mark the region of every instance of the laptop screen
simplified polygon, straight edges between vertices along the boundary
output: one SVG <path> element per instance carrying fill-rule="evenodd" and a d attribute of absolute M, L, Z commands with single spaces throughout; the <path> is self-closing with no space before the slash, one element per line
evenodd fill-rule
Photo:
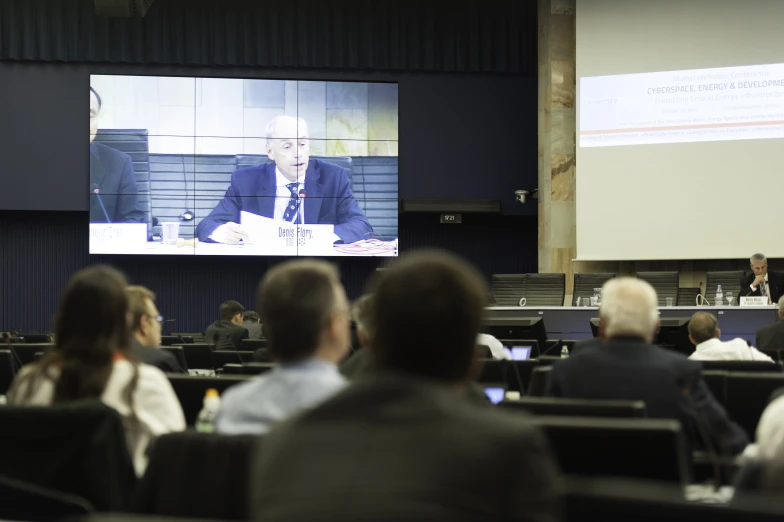
<path fill-rule="evenodd" d="M 512 346 L 510 347 L 505 347 L 504 349 L 510 356 L 514 360 L 527 360 L 530 358 L 531 350 L 531 346 Z"/>
<path fill-rule="evenodd" d="M 505 390 L 500 387 L 487 387 L 483 389 L 487 396 L 493 404 L 497 404 L 503 400 L 505 395 Z"/>

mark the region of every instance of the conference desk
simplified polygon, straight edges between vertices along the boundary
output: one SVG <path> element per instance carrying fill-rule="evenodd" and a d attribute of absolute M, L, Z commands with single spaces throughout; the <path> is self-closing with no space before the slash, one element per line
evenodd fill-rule
<path fill-rule="evenodd" d="M 246 244 L 235 245 L 201 242 L 195 244 L 186 244 L 179 246 L 165 245 L 158 241 L 152 241 L 140 244 L 117 241 L 113 242 L 90 242 L 90 254 L 158 255 L 179 255 L 234 256 L 253 256 L 292 255 L 290 251 L 282 252 L 275 252 L 261 245 Z M 364 257 L 368 256 L 381 257 L 394 257 L 398 255 L 398 241 L 368 240 L 350 244 L 337 244 L 321 251 L 315 252 L 310 251 L 303 255 L 313 256 L 348 257 Z"/>
<path fill-rule="evenodd" d="M 592 337 L 590 320 L 598 317 L 598 307 L 524 307 L 488 307 L 486 317 L 495 320 L 506 318 L 543 318 L 548 338 L 563 340 L 569 339 L 580 340 Z M 777 321 L 776 306 L 751 306 L 747 307 L 733 306 L 714 307 L 710 306 L 675 306 L 673 307 L 659 307 L 661 318 L 672 318 L 689 317 L 697 311 L 705 311 L 713 314 L 718 318 L 723 340 L 739 337 L 754 343 L 757 329 Z"/>

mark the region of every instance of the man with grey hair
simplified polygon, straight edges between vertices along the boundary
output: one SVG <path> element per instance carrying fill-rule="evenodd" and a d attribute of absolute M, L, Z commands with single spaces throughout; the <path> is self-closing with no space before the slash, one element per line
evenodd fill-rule
<path fill-rule="evenodd" d="M 784 348 L 784 296 L 778 300 L 778 309 L 777 311 L 778 321 L 772 324 L 759 329 L 756 334 L 756 344 L 760 349 L 779 352 Z"/>
<path fill-rule="evenodd" d="M 768 270 L 768 262 L 764 254 L 758 253 L 750 257 L 750 265 L 753 273 L 741 279 L 740 297 L 753 296 L 760 296 L 767 297 L 768 303 L 777 303 L 784 293 L 784 274 Z"/>
<path fill-rule="evenodd" d="M 660 323 L 658 316 L 656 291 L 647 282 L 633 278 L 615 278 L 604 284 L 602 302 L 600 308 L 600 329 L 605 342 L 554 364 L 547 388 L 547 396 L 571 398 L 644 401 L 649 418 L 674 419 L 680 421 L 692 448 L 704 447 L 696 425 L 697 420 L 705 424 L 707 433 L 718 451 L 738 454 L 745 448 L 748 438 L 741 428 L 729 420 L 725 411 L 713 396 L 702 377 L 700 364 L 689 360 L 683 355 L 651 344 Z"/>
<path fill-rule="evenodd" d="M 267 125 L 266 152 L 271 162 L 235 171 L 232 175 L 230 184 L 223 199 L 196 227 L 196 236 L 203 241 L 231 244 L 239 244 L 247 240 L 247 232 L 240 223 L 240 213 L 244 211 L 291 224 L 321 224 L 334 226 L 333 238 L 335 242 L 352 243 L 373 237 L 373 229 L 353 196 L 347 170 L 335 164 L 310 158 L 310 141 L 306 121 L 286 115 L 276 117 Z"/>
<path fill-rule="evenodd" d="M 704 361 L 727 360 L 742 360 L 774 362 L 770 357 L 751 346 L 742 338 L 737 338 L 724 342 L 720 341 L 721 333 L 717 317 L 707 312 L 696 312 L 691 318 L 688 325 L 689 339 L 695 346 L 695 352 L 688 358 L 692 360 Z"/>

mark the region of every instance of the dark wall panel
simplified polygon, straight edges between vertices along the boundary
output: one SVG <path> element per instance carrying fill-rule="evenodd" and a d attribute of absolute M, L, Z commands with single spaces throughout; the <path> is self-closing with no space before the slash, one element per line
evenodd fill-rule
<path fill-rule="evenodd" d="M 216 318 L 219 304 L 226 299 L 237 299 L 249 309 L 255 307 L 255 293 L 259 280 L 267 269 L 285 258 L 144 256 L 91 256 L 87 254 L 87 212 L 26 212 L 0 211 L 0 332 L 13 328 L 35 332 L 49 331 L 59 298 L 70 276 L 79 269 L 94 263 L 106 262 L 121 269 L 133 283 L 145 285 L 157 293 L 158 306 L 165 318 L 177 320 L 166 324 L 164 331 L 201 331 Z M 488 279 L 492 273 L 535 272 L 537 267 L 536 218 L 527 216 L 465 215 L 463 225 L 439 225 L 437 215 L 402 214 L 400 242 L 402 252 L 414 248 L 443 248 L 463 255 L 480 269 Z M 371 258 L 335 258 L 348 294 L 353 298 L 361 294 L 383 260 Z"/>

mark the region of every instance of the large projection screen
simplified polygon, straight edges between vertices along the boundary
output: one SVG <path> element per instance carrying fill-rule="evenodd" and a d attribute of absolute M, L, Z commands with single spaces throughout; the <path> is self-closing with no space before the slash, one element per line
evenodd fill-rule
<path fill-rule="evenodd" d="M 759 251 L 770 257 L 784 257 L 779 210 L 784 189 L 784 50 L 784 0 L 654 0 L 578 0 L 576 10 L 577 142 L 576 173 L 577 258 L 582 261 L 601 260 L 719 259 L 744 258 Z"/>

